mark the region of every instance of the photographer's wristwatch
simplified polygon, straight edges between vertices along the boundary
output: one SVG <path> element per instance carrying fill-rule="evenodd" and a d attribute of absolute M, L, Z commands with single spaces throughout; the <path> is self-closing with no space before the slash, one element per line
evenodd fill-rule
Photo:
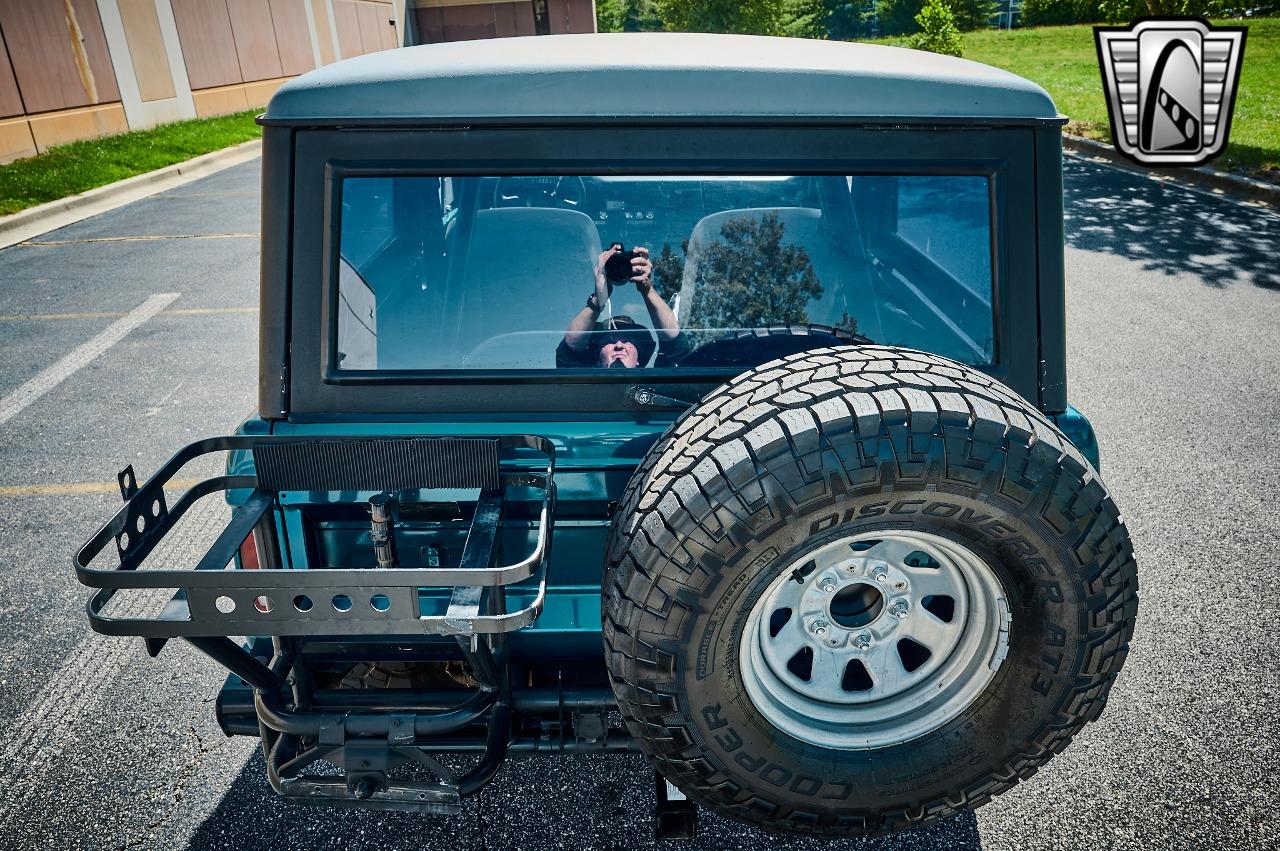
<path fill-rule="evenodd" d="M 602 307 L 599 303 L 596 292 L 592 292 L 586 301 L 586 307 L 594 312 L 598 313 L 602 311 Z"/>

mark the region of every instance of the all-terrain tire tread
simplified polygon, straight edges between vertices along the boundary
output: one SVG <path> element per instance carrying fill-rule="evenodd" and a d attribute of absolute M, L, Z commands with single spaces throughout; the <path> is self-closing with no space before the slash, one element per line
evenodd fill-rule
<path fill-rule="evenodd" d="M 602 614 L 606 661 L 625 724 L 662 773 L 695 801 L 752 822 L 812 834 L 881 834 L 978 806 L 1030 776 L 1103 709 L 1109 689 L 1128 652 L 1137 610 L 1137 579 L 1132 547 L 1123 519 L 1094 470 L 1050 419 L 989 375 L 944 358 L 888 345 L 796 353 L 729 381 L 678 419 L 639 467 L 619 501 L 607 553 Z M 1031 508 L 1059 534 L 1072 536 L 1082 564 L 1098 564 L 1085 578 L 1088 595 L 1087 645 L 1071 680 L 1034 736 L 987 776 L 947 796 L 900 809 L 835 817 L 776 801 L 741 786 L 714 766 L 687 722 L 691 708 L 681 705 L 675 664 L 685 618 L 721 577 L 718 569 L 737 542 L 782 523 L 797 505 L 836 497 L 874 481 L 886 487 L 909 481 L 944 488 L 954 482 Z M 772 476 L 790 497 L 790 504 L 768 499 L 762 480 Z"/>

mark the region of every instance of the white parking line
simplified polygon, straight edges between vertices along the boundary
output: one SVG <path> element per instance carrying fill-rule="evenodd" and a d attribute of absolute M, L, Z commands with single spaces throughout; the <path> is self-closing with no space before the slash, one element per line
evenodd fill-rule
<path fill-rule="evenodd" d="M 0 498 L 36 496 L 62 496 L 112 494 L 119 494 L 119 483 L 115 481 L 0 485 Z M 197 479 L 170 479 L 165 483 L 165 487 L 174 491 L 180 491 L 190 489 L 203 480 Z"/>
<path fill-rule="evenodd" d="M 126 315 L 126 311 L 92 311 L 90 312 L 70 312 L 39 314 L 0 314 L 0 323 L 98 319 L 115 319 Z M 225 314 L 254 314 L 259 312 L 259 306 L 233 306 L 229 307 L 178 308 L 161 311 L 163 317 L 192 317 L 213 316 Z"/>
<path fill-rule="evenodd" d="M 241 238 L 257 239 L 261 235 L 256 232 L 232 232 L 226 233 L 116 236 L 63 240 L 46 240 L 36 239 L 18 243 L 15 247 L 50 247 L 104 243 L 149 241 L 192 240 Z"/>
<path fill-rule="evenodd" d="M 152 296 L 90 340 L 70 352 L 56 363 L 38 374 L 11 393 L 0 400 L 0 426 L 7 422 L 43 395 L 51 390 L 71 375 L 91 362 L 133 330 L 157 314 L 179 297 L 179 293 L 161 293 Z"/>
<path fill-rule="evenodd" d="M 103 735 L 104 723 L 98 708 L 127 668 L 145 662 L 141 641 L 89 634 L 64 658 L 20 716 L 5 721 L 0 750 L 0 824 L 6 823 L 57 776 L 66 751 L 76 752 L 80 735 Z M 194 564 L 225 526 L 231 512 L 226 503 L 214 495 L 199 500 L 143 564 Z M 169 589 L 152 589 L 119 596 L 109 604 L 107 614 L 117 617 L 154 617 L 172 593 Z M 180 659 L 152 664 L 186 666 L 208 664 L 200 659 Z M 193 700 L 187 711 L 192 715 L 205 709 L 202 702 Z M 141 714 L 124 722 L 129 725 L 140 723 Z M 108 566 L 115 556 L 111 552 L 100 566 Z M 156 688 L 166 687 L 162 678 Z"/>

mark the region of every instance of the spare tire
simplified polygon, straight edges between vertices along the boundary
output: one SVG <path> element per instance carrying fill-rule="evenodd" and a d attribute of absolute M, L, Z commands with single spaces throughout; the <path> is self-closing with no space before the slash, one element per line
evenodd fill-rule
<path fill-rule="evenodd" d="M 1127 652 L 1138 607 L 1136 569 L 1127 528 L 1095 471 L 1048 419 L 1008 388 L 973 368 L 920 352 L 880 345 L 799 352 L 741 375 L 686 412 L 654 447 L 631 481 L 613 520 L 603 587 L 603 632 L 612 684 L 628 727 L 660 772 L 691 799 L 722 814 L 773 828 L 832 835 L 884 833 L 974 807 L 1032 774 L 1100 712 Z"/>

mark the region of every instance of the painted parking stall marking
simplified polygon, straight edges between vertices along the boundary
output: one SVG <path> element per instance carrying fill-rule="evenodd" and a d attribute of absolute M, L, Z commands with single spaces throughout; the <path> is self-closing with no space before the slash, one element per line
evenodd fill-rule
<path fill-rule="evenodd" d="M 140 664 L 145 655 L 140 641 L 90 634 L 79 642 L 19 716 L 7 722 L 0 748 L 0 818 L 10 818 L 43 790 L 52 777 L 56 777 L 65 753 L 78 745 L 66 731 L 92 724 L 96 712 L 110 691 L 110 685 L 121 678 L 127 666 Z M 231 509 L 223 500 L 206 498 L 198 501 L 184 517 L 185 526 L 179 538 L 160 545 L 149 557 L 159 564 L 195 563 L 229 519 Z M 157 610 L 172 593 L 169 589 L 154 589 L 121 602 L 117 617 L 143 617 Z"/>
<path fill-rule="evenodd" d="M 130 332 L 146 322 L 178 298 L 180 293 L 163 293 L 152 295 L 148 299 L 87 342 L 76 348 L 50 367 L 36 375 L 0 401 L 0 425 L 4 424 L 70 376 L 94 360 L 125 337 Z"/>
<path fill-rule="evenodd" d="M 57 240 L 33 239 L 18 243 L 13 247 L 51 247 L 105 243 L 130 242 L 142 242 L 176 240 L 239 239 L 258 239 L 260 234 L 256 232 L 228 232 L 230 233 L 140 235 L 97 237 L 78 239 Z"/>
<path fill-rule="evenodd" d="M 37 314 L 0 314 L 0 323 L 21 322 L 45 322 L 73 320 L 114 319 L 128 315 L 126 311 L 91 311 L 89 312 L 68 312 Z M 260 309 L 256 306 L 234 306 L 230 307 L 180 308 L 163 310 L 157 315 L 163 317 L 189 317 L 243 314 L 257 314 Z"/>
<path fill-rule="evenodd" d="M 7 498 L 33 496 L 65 496 L 107 494 L 118 494 L 120 487 L 117 481 L 96 481 L 90 482 L 21 484 L 11 485 L 0 485 L 0 498 Z M 198 479 L 170 479 L 164 486 L 171 490 L 187 490 L 202 481 Z"/>

